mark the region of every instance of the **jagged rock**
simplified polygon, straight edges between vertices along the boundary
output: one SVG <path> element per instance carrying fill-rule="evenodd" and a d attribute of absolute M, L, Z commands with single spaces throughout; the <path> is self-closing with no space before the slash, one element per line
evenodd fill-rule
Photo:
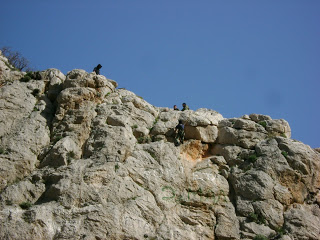
<path fill-rule="evenodd" d="M 34 203 L 45 191 L 45 184 L 41 182 L 31 183 L 33 182 L 28 179 L 15 184 L 14 184 L 6 188 L 1 195 L 1 201 L 4 202 L 9 205 L 17 204 L 17 205 L 29 202 Z"/>
<path fill-rule="evenodd" d="M 294 204 L 291 208 L 286 211 L 284 215 L 285 221 L 285 228 L 290 236 L 294 239 L 310 239 L 314 240 L 319 239 L 320 227 L 320 213 L 319 206 L 307 206 L 298 204 Z"/>
<path fill-rule="evenodd" d="M 276 230 L 281 228 L 284 222 L 283 213 L 284 209 L 280 202 L 276 201 L 277 200 L 267 199 L 269 200 L 261 201 L 257 201 L 252 203 L 253 206 L 256 212 L 265 219 L 267 223 L 266 224 L 271 228 Z"/>
<path fill-rule="evenodd" d="M 196 139 L 206 143 L 213 143 L 216 141 L 218 134 L 218 130 L 216 126 L 209 125 L 205 127 L 199 126 L 200 127 L 186 126 L 185 129 L 185 139 Z"/>
<path fill-rule="evenodd" d="M 258 200 L 273 199 L 273 190 L 274 184 L 273 180 L 269 175 L 262 171 L 256 170 L 250 170 L 245 173 L 239 173 L 235 172 L 231 174 L 231 179 L 235 192 L 241 196 L 247 199 L 252 200 Z"/>
<path fill-rule="evenodd" d="M 63 89 L 63 84 L 66 78 L 64 74 L 62 73 L 57 69 L 48 69 L 48 70 L 40 72 L 42 79 L 48 79 L 49 83 L 48 86 L 47 95 L 49 99 L 53 102 L 54 102 L 59 94 Z"/>
<path fill-rule="evenodd" d="M 227 145 L 237 145 L 244 148 L 249 149 L 253 149 L 257 143 L 261 141 L 266 138 L 266 134 L 258 132 L 248 131 L 242 129 L 238 130 L 230 127 L 221 127 L 223 128 L 219 128 L 219 132 L 218 136 L 217 143 Z"/>
<path fill-rule="evenodd" d="M 270 120 L 266 121 L 266 129 L 268 132 L 268 133 L 273 135 L 285 137 L 286 138 L 290 138 L 291 136 L 291 129 L 287 121 L 286 121 L 282 119 L 277 119 L 279 120 Z"/>
<path fill-rule="evenodd" d="M 302 176 L 304 184 L 306 184 L 311 191 L 314 192 L 320 188 L 320 177 L 319 173 L 320 165 L 320 155 L 314 151 L 310 147 L 299 142 L 296 142 L 290 139 L 281 138 L 277 138 L 278 143 L 281 150 L 291 168 L 295 170 Z"/>
<path fill-rule="evenodd" d="M 249 117 L 251 120 L 257 123 L 261 122 L 262 121 L 272 120 L 272 118 L 271 117 L 267 115 L 257 114 L 250 114 Z"/>
<path fill-rule="evenodd" d="M 39 89 L 39 92 L 44 92 L 45 86 L 44 82 L 34 81 L 23 83 L 15 80 L 11 85 L 7 85 L 0 88 L 0 150 L 0 160 L 1 164 L 0 171 L 0 189 L 2 189 L 7 185 L 30 174 L 36 167 L 39 163 L 37 157 L 45 146 L 50 142 L 50 133 L 49 126 L 52 119 L 53 111 L 53 107 L 51 103 L 46 97 L 42 96 L 37 98 L 31 94 L 34 89 Z"/>
<path fill-rule="evenodd" d="M 286 120 L 274 120 L 268 116 L 255 114 L 245 115 L 240 118 L 224 119 L 219 113 L 209 109 L 178 111 L 163 107 L 153 106 L 132 92 L 124 89 L 116 89 L 118 83 L 103 76 L 77 69 L 70 71 L 65 77 L 58 69 L 50 69 L 29 75 L 36 79 L 18 81 L 25 73 L 15 73 L 1 60 L 6 60 L 3 56 L 0 60 L 0 70 L 3 78 L 3 64 L 8 67 L 0 85 L 0 239 L 60 239 L 222 239 L 254 239 L 259 233 L 273 239 L 277 237 L 277 231 L 285 233 L 282 239 L 318 239 L 320 222 L 320 156 L 319 152 L 299 142 L 289 139 L 291 130 Z M 185 123 L 185 141 L 177 147 L 174 143 L 174 129 L 180 119 Z"/>
<path fill-rule="evenodd" d="M 251 214 L 254 213 L 254 208 L 252 204 L 252 201 L 243 199 L 241 196 L 237 196 L 236 201 L 236 206 L 237 212 L 239 216 L 243 216 L 247 217 Z"/>
<path fill-rule="evenodd" d="M 279 202 L 285 206 L 289 206 L 293 201 L 293 197 L 291 193 L 288 188 L 279 184 L 276 184 L 274 187 L 274 193 L 275 199 L 279 201 Z"/>
<path fill-rule="evenodd" d="M 226 161 L 223 156 L 212 156 L 210 159 L 212 162 L 213 163 L 218 165 L 219 167 L 228 166 Z"/>
<path fill-rule="evenodd" d="M 44 159 L 41 163 L 40 167 L 43 167 L 49 165 L 55 167 L 63 166 L 64 165 L 68 165 L 73 158 L 78 160 L 81 156 L 81 152 L 82 152 L 78 145 L 74 141 L 71 137 L 65 137 L 57 142 Z"/>
<path fill-rule="evenodd" d="M 247 222 L 243 223 L 241 227 L 244 232 L 247 232 L 255 234 L 252 236 L 260 235 L 264 236 L 268 238 L 276 235 L 276 232 L 268 227 L 267 226 L 258 224 L 254 222 L 245 223 Z"/>
<path fill-rule="evenodd" d="M 129 156 L 130 156 L 133 150 L 136 140 L 132 133 L 131 129 L 129 129 L 119 126 L 111 126 L 105 125 L 107 126 L 97 126 L 92 134 L 87 141 L 86 148 L 85 153 L 84 151 L 84 156 L 89 157 L 95 155 L 102 157 L 106 159 L 106 161 L 123 161 Z"/>
<path fill-rule="evenodd" d="M 216 209 L 217 218 L 217 222 L 218 222 L 215 229 L 215 234 L 218 240 L 219 239 L 236 239 L 234 240 L 240 239 L 239 223 L 237 218 L 236 217 L 233 205 L 229 204 L 223 207 L 219 207 L 217 211 Z"/>
<path fill-rule="evenodd" d="M 189 110 L 190 111 L 185 111 L 179 112 L 181 111 L 174 111 L 179 113 L 180 115 L 179 119 L 183 121 L 186 125 L 194 126 L 202 126 L 213 125 L 217 126 L 219 121 L 223 119 L 222 115 L 215 111 L 207 109 L 201 108 L 195 111 Z"/>

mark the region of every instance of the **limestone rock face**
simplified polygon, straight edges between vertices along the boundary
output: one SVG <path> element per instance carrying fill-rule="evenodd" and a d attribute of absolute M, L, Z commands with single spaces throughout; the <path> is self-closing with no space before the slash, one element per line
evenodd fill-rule
<path fill-rule="evenodd" d="M 239 118 L 226 119 L 213 110 L 205 109 L 178 111 L 154 106 L 127 90 L 117 88 L 117 83 L 103 76 L 77 69 L 71 71 L 65 75 L 56 69 L 49 69 L 38 73 L 34 79 L 18 81 L 24 73 L 14 73 L 4 62 L 5 58 L 1 56 L 0 67 L 2 74 L 0 92 L 0 239 L 175 239 L 211 239 L 224 240 L 253 239 L 261 234 L 270 239 L 320 239 L 320 152 L 290 138 L 291 130 L 286 120 L 274 120 L 269 116 L 257 114 L 246 115 Z M 179 146 L 174 145 L 174 129 L 180 119 L 185 123 L 185 142 Z"/>

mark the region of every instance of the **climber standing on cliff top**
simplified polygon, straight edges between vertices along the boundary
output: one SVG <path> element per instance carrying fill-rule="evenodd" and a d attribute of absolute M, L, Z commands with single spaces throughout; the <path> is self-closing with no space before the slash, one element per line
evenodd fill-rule
<path fill-rule="evenodd" d="M 99 64 L 93 69 L 93 73 L 94 72 L 98 75 L 100 75 L 100 70 L 102 67 L 103 66 Z"/>
<path fill-rule="evenodd" d="M 184 140 L 185 133 L 184 130 L 184 125 L 182 121 L 183 120 L 179 120 L 179 124 L 175 127 L 175 146 L 180 146 L 178 145 L 183 144 Z"/>

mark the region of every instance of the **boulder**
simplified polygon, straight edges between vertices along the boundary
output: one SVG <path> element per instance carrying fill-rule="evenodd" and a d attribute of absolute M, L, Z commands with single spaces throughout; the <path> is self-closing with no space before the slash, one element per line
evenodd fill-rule
<path fill-rule="evenodd" d="M 256 170 L 250 170 L 245 173 L 241 173 L 235 172 L 231 174 L 231 181 L 234 189 L 237 194 L 247 199 L 252 200 L 258 200 L 273 199 L 273 190 L 274 184 L 273 180 L 269 175 L 262 171 Z"/>

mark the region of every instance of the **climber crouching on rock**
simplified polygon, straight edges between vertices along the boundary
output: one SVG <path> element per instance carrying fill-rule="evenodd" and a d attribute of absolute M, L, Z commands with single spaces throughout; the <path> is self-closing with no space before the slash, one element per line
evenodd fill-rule
<path fill-rule="evenodd" d="M 184 125 L 182 121 L 183 120 L 179 120 L 179 124 L 175 127 L 175 146 L 180 146 L 178 145 L 183 144 L 184 140 L 185 133 L 184 130 Z"/>
<path fill-rule="evenodd" d="M 100 70 L 102 67 L 103 66 L 99 64 L 93 69 L 93 73 L 94 72 L 98 75 L 100 75 Z"/>

